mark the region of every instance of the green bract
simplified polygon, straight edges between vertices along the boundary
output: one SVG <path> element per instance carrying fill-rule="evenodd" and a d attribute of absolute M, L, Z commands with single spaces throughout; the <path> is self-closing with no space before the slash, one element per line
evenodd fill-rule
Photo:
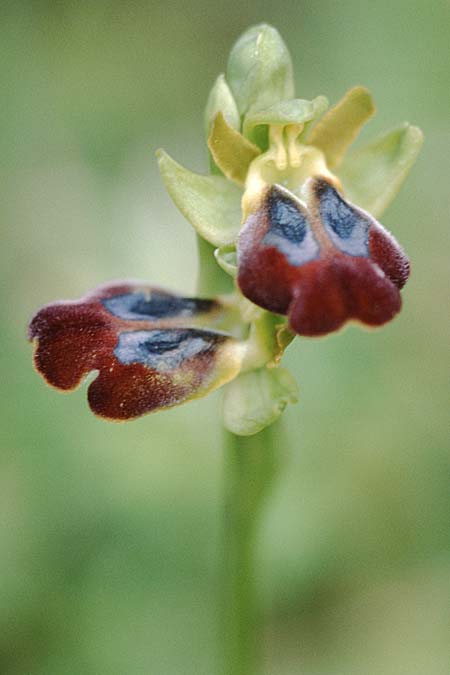
<path fill-rule="evenodd" d="M 298 399 L 298 390 L 296 382 L 288 371 L 282 367 L 270 368 L 266 367 L 241 374 L 226 387 L 224 398 L 224 422 L 227 429 L 236 434 L 245 436 L 254 434 L 276 421 L 283 411 L 288 403 L 295 403 Z"/>

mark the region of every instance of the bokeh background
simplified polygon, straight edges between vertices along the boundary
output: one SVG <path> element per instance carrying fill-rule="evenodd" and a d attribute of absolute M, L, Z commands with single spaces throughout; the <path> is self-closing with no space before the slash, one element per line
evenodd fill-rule
<path fill-rule="evenodd" d="M 450 494 L 448 400 L 449 183 L 450 177 L 450 4 L 445 0 L 249 2 L 205 0 L 143 1 L 4 1 L 0 7 L 1 93 L 0 119 L 1 275 L 0 672 L 4 675 L 211 675 L 217 672 L 218 632 L 216 599 L 221 535 L 222 461 L 219 395 L 121 426 L 102 422 L 88 413 L 84 389 L 64 397 L 47 387 L 31 368 L 31 349 L 25 338 L 26 321 L 39 305 L 60 298 L 75 298 L 103 281 L 124 277 L 141 278 L 190 293 L 195 289 L 196 252 L 193 233 L 164 192 L 153 154 L 159 145 L 195 171 L 206 168 L 202 110 L 211 84 L 224 67 L 230 46 L 247 26 L 265 20 L 278 27 L 291 49 L 296 70 L 297 95 L 307 98 L 324 93 L 334 102 L 353 84 L 366 84 L 373 92 L 380 110 L 363 134 L 362 141 L 405 119 L 422 127 L 427 141 L 415 169 L 383 220 L 410 253 L 413 273 L 404 293 L 404 312 L 381 332 L 366 333 L 353 327 L 321 341 L 297 340 L 285 358 L 301 386 L 301 402 L 285 413 L 286 465 L 272 496 L 260 542 L 258 577 L 265 617 L 264 675 L 448 675 L 450 671 Z"/>

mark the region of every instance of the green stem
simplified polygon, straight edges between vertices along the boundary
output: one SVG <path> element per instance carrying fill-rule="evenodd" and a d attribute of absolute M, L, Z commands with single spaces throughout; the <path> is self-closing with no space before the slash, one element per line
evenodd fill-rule
<path fill-rule="evenodd" d="M 252 437 L 241 437 L 227 432 L 225 448 L 226 456 L 225 518 L 223 597 L 223 619 L 221 640 L 224 648 L 224 664 L 223 675 L 255 675 L 259 670 L 260 657 L 259 648 L 263 641 L 259 634 L 261 623 L 255 584 L 255 552 L 260 521 L 266 496 L 272 486 L 278 467 L 278 457 L 273 426 Z"/>

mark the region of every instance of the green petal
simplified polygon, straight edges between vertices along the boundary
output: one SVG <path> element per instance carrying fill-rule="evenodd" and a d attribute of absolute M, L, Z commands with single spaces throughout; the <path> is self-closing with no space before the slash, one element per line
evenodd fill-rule
<path fill-rule="evenodd" d="M 206 176 L 194 173 L 186 169 L 173 160 L 167 153 L 160 149 L 157 153 L 160 172 L 166 188 L 177 207 L 202 237 L 215 246 L 224 246 L 234 243 L 238 235 L 241 225 L 241 203 L 242 191 L 226 179 L 219 176 Z"/>
<path fill-rule="evenodd" d="M 381 214 L 395 196 L 414 163 L 423 143 L 423 134 L 419 128 L 405 123 L 400 127 L 388 133 L 346 157 L 338 172 L 346 192 L 348 199 L 377 217 Z"/>
<path fill-rule="evenodd" d="M 243 132 L 247 137 L 251 136 L 253 128 L 260 125 L 273 125 L 303 124 L 315 119 L 324 113 L 328 105 L 328 100 L 323 96 L 319 96 L 312 100 L 294 99 L 279 101 L 265 110 L 252 110 L 246 116 L 244 121 Z"/>
<path fill-rule="evenodd" d="M 280 100 L 294 98 L 294 85 L 291 58 L 288 50 L 277 30 L 266 24 L 260 24 L 249 29 L 240 37 L 231 50 L 228 62 L 227 73 L 227 78 L 241 114 L 245 114 L 250 108 L 266 108 Z"/>
<path fill-rule="evenodd" d="M 237 131 L 228 125 L 222 113 L 219 112 L 214 121 L 208 141 L 208 146 L 214 161 L 226 177 L 242 185 L 244 185 L 250 163 L 260 154 L 259 148 L 251 143 L 246 139 Z"/>
<path fill-rule="evenodd" d="M 283 368 L 278 367 L 269 369 L 265 368 L 241 374 L 226 387 L 224 398 L 224 423 L 227 429 L 235 434 L 246 436 L 255 434 L 271 424 L 280 416 L 288 403 L 295 403 L 298 399 L 298 389 L 296 383 L 288 371 Z"/>
<path fill-rule="evenodd" d="M 220 74 L 216 80 L 210 92 L 205 109 L 205 125 L 206 137 L 209 136 L 213 122 L 216 117 L 217 113 L 221 112 L 229 126 L 239 131 L 240 127 L 240 116 L 237 106 L 230 88 L 223 74 Z"/>
<path fill-rule="evenodd" d="M 375 112 L 375 107 L 371 96 L 368 90 L 359 86 L 349 90 L 344 96 L 318 123 L 312 130 L 307 140 L 308 144 L 313 145 L 323 151 L 326 157 L 328 166 L 332 168 L 338 166 L 347 149 L 358 135 L 362 127 Z"/>

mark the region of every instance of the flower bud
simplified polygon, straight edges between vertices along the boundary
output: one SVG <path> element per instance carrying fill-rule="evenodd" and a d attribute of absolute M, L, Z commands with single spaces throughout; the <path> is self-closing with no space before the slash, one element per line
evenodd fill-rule
<path fill-rule="evenodd" d="M 227 79 L 229 83 L 241 115 L 245 115 L 250 109 L 261 109 L 266 108 L 283 99 L 292 99 L 294 95 L 294 86 L 292 65 L 290 55 L 286 46 L 276 29 L 266 24 L 260 24 L 249 29 L 240 37 L 231 50 L 228 62 Z"/>

